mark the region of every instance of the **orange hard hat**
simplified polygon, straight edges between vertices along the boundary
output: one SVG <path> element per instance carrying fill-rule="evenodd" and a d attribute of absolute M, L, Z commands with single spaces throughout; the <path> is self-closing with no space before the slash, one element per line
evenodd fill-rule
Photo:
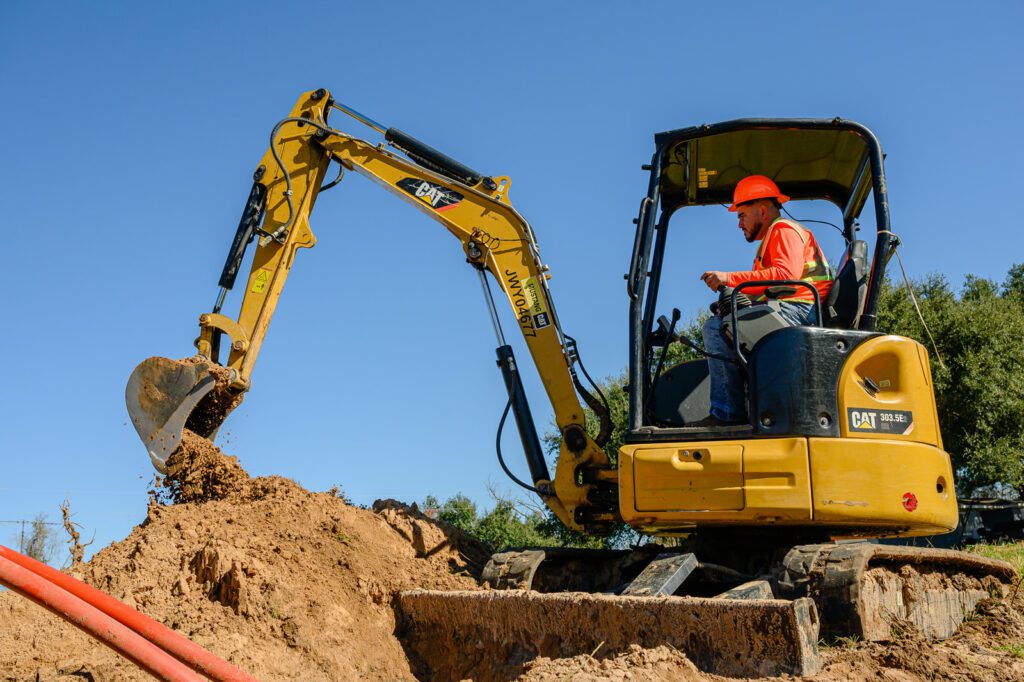
<path fill-rule="evenodd" d="M 736 186 L 734 192 L 733 204 L 727 209 L 731 212 L 738 212 L 740 204 L 760 199 L 774 198 L 780 204 L 790 201 L 790 197 L 782 194 L 776 184 L 769 177 L 762 175 L 751 175 L 739 181 Z"/>

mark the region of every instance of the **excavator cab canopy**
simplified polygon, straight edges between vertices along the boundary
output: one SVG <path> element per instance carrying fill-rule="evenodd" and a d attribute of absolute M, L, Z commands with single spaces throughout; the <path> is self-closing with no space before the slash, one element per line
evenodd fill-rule
<path fill-rule="evenodd" d="M 872 132 L 862 124 L 842 119 L 769 119 L 749 118 L 672 130 L 655 135 L 656 150 L 649 166 L 649 190 L 641 205 L 627 283 L 630 306 L 630 344 L 631 428 L 634 433 L 652 424 L 645 417 L 652 393 L 650 377 L 656 312 L 669 220 L 682 207 L 730 204 L 737 182 L 755 173 L 772 178 L 783 193 L 796 200 L 827 200 L 836 206 L 842 214 L 847 253 L 844 262 L 856 251 L 859 264 L 868 261 L 864 242 L 856 241 L 857 220 L 872 197 L 877 230 L 869 270 L 861 283 L 854 314 L 845 328 L 870 333 L 875 327 L 878 298 L 886 262 L 896 242 L 891 232 L 881 146 Z"/>
<path fill-rule="evenodd" d="M 781 121 L 746 119 L 721 124 L 692 127 L 658 134 L 655 139 L 661 155 L 660 184 L 660 200 L 662 211 L 670 213 L 685 206 L 731 203 L 733 190 L 740 180 L 752 174 L 761 174 L 772 178 L 787 195 L 794 199 L 825 199 L 836 205 L 846 218 L 855 219 L 863 208 L 872 186 L 871 151 L 873 136 L 862 126 L 837 119 L 832 121 L 802 120 Z"/>

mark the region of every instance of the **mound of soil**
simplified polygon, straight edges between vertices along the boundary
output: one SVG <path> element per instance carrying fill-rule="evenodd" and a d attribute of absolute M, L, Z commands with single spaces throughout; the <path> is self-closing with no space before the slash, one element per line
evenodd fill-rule
<path fill-rule="evenodd" d="M 192 470 L 184 462 L 172 488 L 179 504 L 151 504 L 145 520 L 124 540 L 99 551 L 81 570 L 80 578 L 172 628 L 263 680 L 414 680 L 401 644 L 394 636 L 395 620 L 390 603 L 394 592 L 419 586 L 435 589 L 477 589 L 477 576 L 488 554 L 482 546 L 458 531 L 440 526 L 411 507 L 387 500 L 372 510 L 355 508 L 331 493 L 313 493 L 282 477 L 249 478 L 234 459 L 221 455 L 211 444 L 187 455 Z M 41 608 L 13 593 L 2 593 L 0 605 L 0 680 L 136 680 L 149 678 L 132 664 Z"/>
<path fill-rule="evenodd" d="M 354 508 L 333 492 L 313 493 L 281 477 L 250 478 L 236 461 L 194 434 L 186 436 L 184 449 L 171 460 L 165 497 L 151 501 L 145 520 L 125 539 L 102 550 L 77 570 L 77 576 L 172 628 L 262 680 L 399 680 L 430 679 L 409 657 L 397 635 L 393 598 L 398 591 L 415 588 L 454 590 L 478 589 L 478 577 L 488 554 L 484 547 L 458 530 L 439 524 L 412 507 L 392 500 L 377 501 L 372 509 Z M 961 680 L 999 682 L 1024 679 L 1024 597 L 1014 603 L 986 600 L 952 640 L 931 644 L 907 628 L 891 644 L 859 643 L 823 650 L 824 669 L 811 680 Z M 10 592 L 0 594 L 0 681 L 142 680 L 150 678 L 116 654 L 34 604 Z M 528 682 L 640 680 L 721 680 L 698 671 L 683 654 L 669 647 L 639 649 L 602 657 L 600 646 L 593 654 L 555 660 L 540 658 L 524 663 L 520 679 Z"/>

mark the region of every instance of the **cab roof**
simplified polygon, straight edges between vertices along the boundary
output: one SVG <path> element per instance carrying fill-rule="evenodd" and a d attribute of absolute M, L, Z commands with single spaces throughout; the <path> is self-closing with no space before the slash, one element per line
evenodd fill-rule
<path fill-rule="evenodd" d="M 773 178 L 782 192 L 794 199 L 824 199 L 836 204 L 849 221 L 858 217 L 872 188 L 872 150 L 881 158 L 880 144 L 869 129 L 855 122 L 841 119 L 759 119 L 751 118 L 690 127 L 656 134 L 655 139 L 660 155 L 660 198 L 663 211 L 670 213 L 681 207 L 731 203 L 734 188 L 738 181 L 751 174 L 761 174 Z"/>

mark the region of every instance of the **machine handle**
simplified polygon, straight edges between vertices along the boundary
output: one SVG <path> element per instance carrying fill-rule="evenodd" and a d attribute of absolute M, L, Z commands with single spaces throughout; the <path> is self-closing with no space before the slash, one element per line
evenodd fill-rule
<path fill-rule="evenodd" d="M 630 299 L 635 301 L 638 296 L 637 292 L 638 282 L 636 282 L 639 262 L 639 254 L 642 244 L 642 236 L 649 208 L 653 200 L 649 197 L 645 197 L 641 203 L 638 216 L 636 220 L 636 229 L 629 273 L 627 276 L 627 292 Z"/>
<path fill-rule="evenodd" d="M 746 359 L 740 350 L 736 304 L 736 296 L 742 289 L 757 286 L 771 287 L 776 286 L 797 286 L 809 289 L 813 296 L 817 317 L 817 326 L 823 327 L 823 320 L 819 292 L 813 284 L 799 280 L 756 280 L 741 283 L 734 288 L 731 295 L 731 310 L 730 314 L 732 325 L 734 350 L 738 358 L 746 365 Z"/>

